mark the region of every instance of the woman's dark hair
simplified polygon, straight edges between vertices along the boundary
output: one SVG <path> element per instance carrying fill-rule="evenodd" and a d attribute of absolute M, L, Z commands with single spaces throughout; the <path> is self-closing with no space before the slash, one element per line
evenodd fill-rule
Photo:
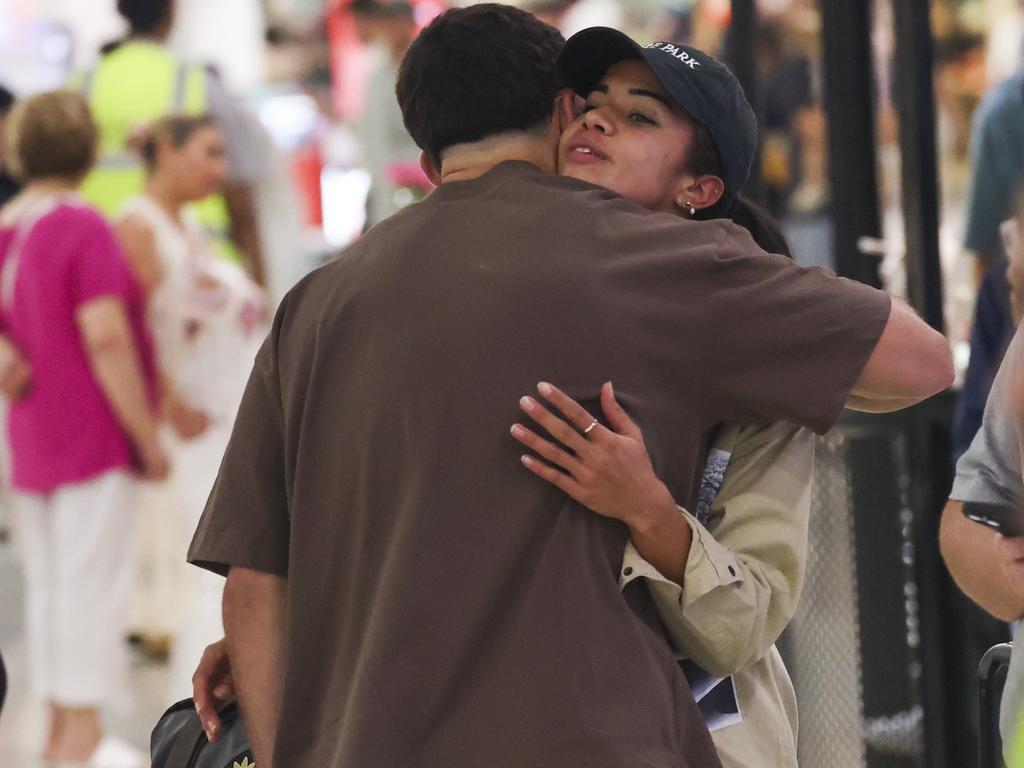
<path fill-rule="evenodd" d="M 554 62 L 565 41 L 560 33 L 529 13 L 506 5 L 482 4 L 444 12 L 426 27 L 412 44 L 401 66 L 396 91 L 407 131 L 438 169 L 442 153 L 449 147 L 509 131 L 522 131 L 539 127 L 551 118 L 556 96 L 563 86 Z"/>
<path fill-rule="evenodd" d="M 792 259 L 793 255 L 789 243 L 777 222 L 765 209 L 753 202 L 743 197 L 738 197 L 734 203 L 729 218 L 736 224 L 748 230 L 757 245 L 766 252 L 783 255 Z"/>
<path fill-rule="evenodd" d="M 695 128 L 693 144 L 687 162 L 687 167 L 690 173 L 697 175 L 713 175 L 724 179 L 724 171 L 720 153 L 711 132 L 700 122 L 693 120 Z M 727 217 L 731 212 L 723 194 L 723 199 L 711 206 L 698 212 L 694 218 L 705 220 Z"/>
<path fill-rule="evenodd" d="M 132 34 L 139 35 L 151 34 L 156 31 L 167 21 L 172 9 L 175 0 L 118 0 L 117 9 L 120 14 L 128 23 Z"/>
<path fill-rule="evenodd" d="M 211 127 L 216 127 L 216 123 L 212 117 L 208 115 L 193 116 L 189 115 L 173 115 L 161 119 L 152 126 L 141 146 L 140 152 L 147 172 L 151 173 L 156 169 L 159 147 L 162 141 L 169 141 L 172 147 L 179 149 L 187 143 L 195 133 L 204 128 Z"/>

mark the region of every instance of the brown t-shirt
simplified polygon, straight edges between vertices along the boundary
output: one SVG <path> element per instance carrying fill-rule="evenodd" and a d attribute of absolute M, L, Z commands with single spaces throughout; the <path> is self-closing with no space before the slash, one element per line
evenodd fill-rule
<path fill-rule="evenodd" d="M 477 180 L 449 184 L 372 230 L 337 260 L 308 277 L 286 297 L 252 374 L 216 484 L 188 555 L 191 562 L 224 573 L 232 564 L 287 576 L 288 615 L 285 686 L 274 764 L 291 768 L 701 768 L 720 765 L 684 679 L 671 656 L 646 590 L 618 591 L 618 575 L 628 534 L 625 526 L 586 510 L 523 469 L 508 427 L 521 416 L 516 401 L 540 380 L 553 381 L 597 412 L 600 383 L 613 379 L 621 401 L 643 429 L 656 470 L 681 503 L 692 498 L 694 471 L 713 425 L 728 421 L 790 420 L 824 432 L 832 424 L 885 325 L 890 305 L 886 295 L 759 251 L 745 232 L 728 223 L 699 223 L 649 212 L 598 187 L 544 173 L 525 163 L 504 163 Z"/>

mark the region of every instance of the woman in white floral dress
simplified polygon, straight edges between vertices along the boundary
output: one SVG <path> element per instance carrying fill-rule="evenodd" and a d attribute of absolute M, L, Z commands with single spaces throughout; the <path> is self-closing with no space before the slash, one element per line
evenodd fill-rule
<path fill-rule="evenodd" d="M 118 215 L 117 229 L 125 251 L 147 295 L 148 316 L 156 344 L 162 384 L 162 408 L 167 424 L 164 436 L 172 457 L 172 479 L 149 503 L 157 509 L 160 559 L 173 564 L 180 612 L 172 627 L 173 647 L 171 678 L 172 692 L 188 693 L 191 662 L 207 643 L 221 635 L 219 608 L 221 579 L 184 566 L 184 553 L 216 476 L 255 353 L 267 332 L 266 297 L 240 267 L 216 255 L 205 232 L 188 208 L 217 190 L 224 180 L 226 163 L 223 137 L 210 117 L 171 116 L 153 125 L 141 149 L 149 175 L 143 193 L 127 202 Z"/>

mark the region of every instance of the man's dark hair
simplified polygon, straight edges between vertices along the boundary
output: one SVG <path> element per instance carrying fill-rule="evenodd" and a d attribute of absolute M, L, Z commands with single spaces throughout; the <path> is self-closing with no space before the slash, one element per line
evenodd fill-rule
<path fill-rule="evenodd" d="M 439 170 L 441 154 L 451 146 L 477 141 L 503 132 L 532 129 L 551 119 L 555 99 L 563 85 L 556 69 L 556 58 L 564 42 L 562 35 L 527 12 L 505 5 L 482 4 L 445 12 L 424 29 L 407 52 L 400 69 L 396 91 L 407 131 Z"/>
<path fill-rule="evenodd" d="M 118 0 L 117 9 L 120 14 L 128 23 L 131 29 L 131 33 L 144 35 L 156 32 L 166 20 L 171 11 L 174 0 Z"/>

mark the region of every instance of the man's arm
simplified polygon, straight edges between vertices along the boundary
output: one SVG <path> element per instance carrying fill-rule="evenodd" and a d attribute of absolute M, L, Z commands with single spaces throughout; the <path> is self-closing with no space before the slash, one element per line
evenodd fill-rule
<path fill-rule="evenodd" d="M 957 585 L 969 598 L 995 617 L 1009 622 L 1024 617 L 1024 591 L 1015 588 L 1015 582 L 1024 584 L 1024 564 L 1008 550 L 1014 540 L 1006 540 L 997 532 L 971 520 L 963 515 L 963 501 L 949 500 L 943 512 L 940 530 L 940 548 L 947 567 Z"/>
<path fill-rule="evenodd" d="M 157 438 L 157 424 L 148 401 L 142 368 L 122 302 L 118 297 L 104 296 L 85 303 L 77 310 L 76 319 L 90 366 L 97 381 L 120 425 L 135 446 L 145 479 L 156 481 L 165 479 L 169 470 L 168 460 Z"/>
<path fill-rule="evenodd" d="M 281 705 L 284 663 L 284 635 L 286 604 L 286 580 L 282 577 L 236 566 L 229 571 L 223 595 L 223 619 L 234 682 L 257 764 L 263 768 L 271 768 Z"/>
<path fill-rule="evenodd" d="M 930 327 L 904 302 L 893 298 L 891 312 L 879 341 L 852 390 L 851 397 L 847 404 L 850 409 L 872 412 L 887 412 L 907 407 L 938 393 L 952 385 L 955 374 L 949 345 L 944 336 Z"/>

